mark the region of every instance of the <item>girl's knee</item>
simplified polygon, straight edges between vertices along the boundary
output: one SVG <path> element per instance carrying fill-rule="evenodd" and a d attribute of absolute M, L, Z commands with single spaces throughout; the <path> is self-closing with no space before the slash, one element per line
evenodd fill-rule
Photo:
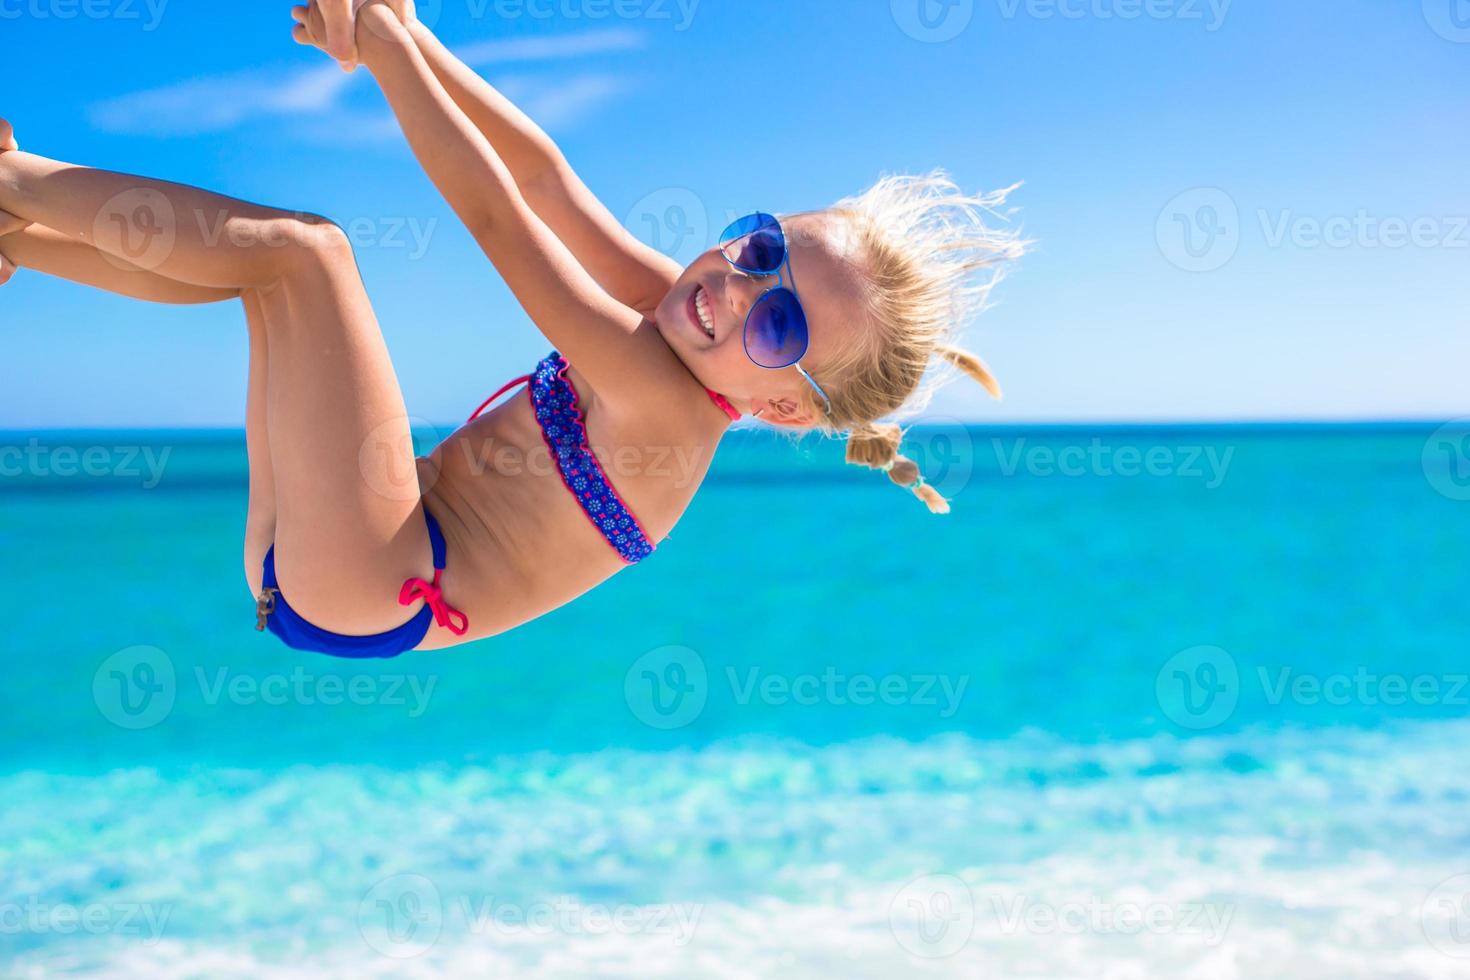
<path fill-rule="evenodd" d="M 356 265 L 352 247 L 345 230 L 328 219 L 316 215 L 284 213 L 255 221 L 246 233 L 266 253 L 271 273 L 268 280 L 253 287 L 256 295 L 273 292 L 283 283 L 308 281 L 349 269 L 355 271 Z"/>
<path fill-rule="evenodd" d="M 298 215 L 289 219 L 281 230 L 286 240 L 293 259 L 299 262 L 304 261 L 306 270 L 337 267 L 345 265 L 355 269 L 355 257 L 351 243 L 345 231 L 337 224 L 326 218 L 314 215 Z"/>

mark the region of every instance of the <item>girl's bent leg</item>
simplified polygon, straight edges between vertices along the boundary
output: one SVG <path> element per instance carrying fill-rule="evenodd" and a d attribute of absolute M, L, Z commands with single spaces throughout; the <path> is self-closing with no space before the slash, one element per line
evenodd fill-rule
<path fill-rule="evenodd" d="M 70 166 L 22 152 L 0 153 L 0 209 L 86 242 L 137 267 L 171 279 L 213 289 L 246 290 L 256 298 L 265 341 L 264 417 L 268 438 L 252 438 L 251 454 L 269 456 L 277 573 L 292 606 L 324 629 L 359 636 L 398 627 L 419 609 L 399 607 L 396 597 L 405 578 L 432 576 L 432 563 L 416 480 L 411 434 L 397 380 L 344 233 L 327 221 L 264 208 L 179 185 Z M 252 535 L 265 525 L 252 517 Z"/>
<path fill-rule="evenodd" d="M 261 297 L 252 289 L 242 292 L 249 338 L 249 361 L 246 406 L 246 436 L 249 477 L 249 495 L 244 548 L 245 575 L 252 599 L 261 595 L 264 559 L 275 540 L 276 506 L 273 471 L 267 422 L 269 355 L 267 330 Z"/>
<path fill-rule="evenodd" d="M 265 423 L 274 478 L 276 568 L 284 593 L 294 608 L 322 628 L 351 635 L 373 634 L 398 627 L 420 608 L 403 609 L 396 598 L 408 577 L 432 578 L 432 560 L 421 506 L 411 432 L 396 376 L 345 236 L 339 234 L 321 239 L 310 255 L 283 278 L 281 288 L 258 291 L 268 350 Z"/>
<path fill-rule="evenodd" d="M 330 234 L 330 224 L 323 219 L 271 209 L 178 184 L 74 166 L 24 152 L 0 152 L 0 209 L 88 244 L 134 267 L 192 285 L 228 289 L 272 285 L 302 249 L 311 249 L 313 237 Z"/>
<path fill-rule="evenodd" d="M 8 234 L 0 233 L 0 255 L 16 266 L 36 271 L 131 298 L 166 304 L 205 304 L 236 298 L 241 292 L 237 289 L 203 287 L 177 281 L 139 268 L 83 242 L 42 226 L 33 224 L 22 230 Z M 0 229 L 6 216 L 0 212 Z"/>

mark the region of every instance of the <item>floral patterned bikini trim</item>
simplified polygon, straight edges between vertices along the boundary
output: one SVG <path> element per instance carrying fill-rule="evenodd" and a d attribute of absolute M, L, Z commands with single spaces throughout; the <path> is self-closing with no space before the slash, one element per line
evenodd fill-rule
<path fill-rule="evenodd" d="M 590 446 L 577 392 L 566 374 L 568 363 L 556 351 L 538 364 L 530 379 L 530 392 L 535 415 L 548 448 L 556 462 L 564 483 L 592 522 L 625 562 L 634 564 L 653 554 L 654 546 L 632 512 L 615 490 Z"/>

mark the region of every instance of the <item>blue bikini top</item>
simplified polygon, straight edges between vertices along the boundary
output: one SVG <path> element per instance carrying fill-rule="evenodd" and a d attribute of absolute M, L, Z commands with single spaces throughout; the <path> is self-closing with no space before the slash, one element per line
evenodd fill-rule
<path fill-rule="evenodd" d="M 513 380 L 487 399 L 469 418 L 472 423 L 505 394 L 528 383 L 534 413 L 546 444 L 556 462 L 563 481 L 594 525 L 625 562 L 635 564 L 652 554 L 655 548 L 646 532 L 613 486 L 590 445 L 577 391 L 567 375 L 568 363 L 557 351 L 540 361 L 533 373 Z M 707 389 L 708 398 L 733 421 L 739 421 L 742 415 L 725 397 Z"/>
<path fill-rule="evenodd" d="M 626 563 L 635 564 L 653 553 L 655 546 L 630 509 L 617 492 L 590 446 L 577 391 L 567 375 L 568 362 L 554 351 L 539 363 L 529 379 L 530 394 L 537 421 L 564 483 L 594 525 Z"/>

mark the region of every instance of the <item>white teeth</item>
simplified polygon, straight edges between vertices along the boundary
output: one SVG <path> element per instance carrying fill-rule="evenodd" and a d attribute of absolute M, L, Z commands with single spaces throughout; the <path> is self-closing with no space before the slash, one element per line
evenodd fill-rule
<path fill-rule="evenodd" d="M 706 333 L 711 339 L 715 339 L 715 331 L 713 317 L 708 305 L 708 296 L 702 286 L 696 290 L 695 303 L 701 325 Z"/>

